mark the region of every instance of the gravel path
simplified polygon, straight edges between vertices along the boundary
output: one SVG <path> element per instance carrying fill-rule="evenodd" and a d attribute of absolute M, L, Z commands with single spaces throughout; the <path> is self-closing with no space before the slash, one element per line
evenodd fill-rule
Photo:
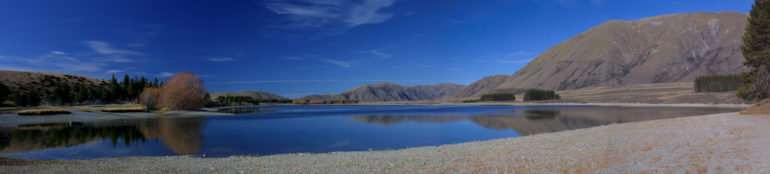
<path fill-rule="evenodd" d="M 637 173 L 641 171 L 659 173 L 770 173 L 770 115 L 752 116 L 729 113 L 711 115 L 619 124 L 540 135 L 430 147 L 423 147 L 389 151 L 357 152 L 341 152 L 318 154 L 290 154 L 259 157 L 242 156 L 223 158 L 201 158 L 184 156 L 164 157 L 132 157 L 74 161 L 61 161 L 43 165 L 21 166 L 0 166 L 2 173 L 558 173 Z"/>

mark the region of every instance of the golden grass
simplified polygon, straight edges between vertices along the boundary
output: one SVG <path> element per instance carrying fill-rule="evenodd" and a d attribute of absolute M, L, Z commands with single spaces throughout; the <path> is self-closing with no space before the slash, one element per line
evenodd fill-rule
<path fill-rule="evenodd" d="M 97 112 L 95 111 L 104 112 L 143 112 L 145 111 L 145 107 L 141 105 L 135 104 L 125 104 L 121 105 L 116 105 L 94 106 L 76 106 L 72 107 L 80 111 L 89 112 Z"/>
<path fill-rule="evenodd" d="M 20 115 L 46 115 L 65 114 L 70 114 L 70 112 L 68 110 L 60 108 L 46 108 L 42 109 L 29 109 L 21 110 L 17 111 L 17 114 Z"/>

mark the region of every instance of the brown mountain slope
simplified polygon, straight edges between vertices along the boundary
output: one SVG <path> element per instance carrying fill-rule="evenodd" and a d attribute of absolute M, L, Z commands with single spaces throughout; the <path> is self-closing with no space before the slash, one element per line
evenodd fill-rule
<path fill-rule="evenodd" d="M 698 75 L 715 74 L 732 74 L 748 70 L 742 64 L 744 59 L 740 52 L 741 39 L 748 14 L 734 12 L 725 12 L 715 13 L 700 12 L 696 13 L 674 14 L 647 18 L 635 21 L 612 20 L 591 29 L 553 47 L 537 57 L 513 75 L 507 78 L 504 83 L 491 89 L 474 90 L 481 92 L 493 90 L 518 91 L 534 88 L 557 90 L 576 89 L 592 86 L 684 82 L 692 82 Z"/>
<path fill-rule="evenodd" d="M 211 93 L 211 94 L 210 98 L 215 99 L 220 96 L 247 96 L 253 98 L 251 99 L 260 100 L 288 100 L 288 98 L 272 93 L 260 91 L 255 91 L 243 90 L 245 91 L 237 92 L 238 93 L 232 92 L 223 92 Z"/>
<path fill-rule="evenodd" d="M 42 91 L 54 89 L 57 83 L 61 83 L 69 85 L 74 90 L 80 84 L 90 86 L 105 85 L 106 81 L 99 79 L 88 77 L 75 75 L 55 73 L 45 72 L 28 72 L 18 71 L 0 70 L 0 83 L 1 83 L 9 87 L 11 91 L 25 91 L 33 89 L 43 90 Z"/>
<path fill-rule="evenodd" d="M 494 76 L 488 76 L 469 85 L 459 90 L 455 93 L 450 96 L 453 98 L 477 98 L 484 94 L 492 93 L 494 89 L 504 83 L 506 79 L 511 76 L 505 75 L 496 75 Z"/>
<path fill-rule="evenodd" d="M 327 95 L 314 95 L 303 97 L 301 99 L 318 100 L 357 100 L 361 102 L 399 101 L 433 100 L 440 99 L 451 95 L 465 86 L 456 84 L 446 83 L 434 85 L 403 86 L 387 82 L 383 82 L 378 84 L 362 85 L 339 94 Z"/>

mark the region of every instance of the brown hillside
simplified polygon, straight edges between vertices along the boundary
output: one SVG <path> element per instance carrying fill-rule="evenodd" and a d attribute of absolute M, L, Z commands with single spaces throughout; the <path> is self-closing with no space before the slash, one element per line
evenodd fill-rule
<path fill-rule="evenodd" d="M 503 84 L 488 89 L 474 90 L 480 92 L 493 90 L 516 91 L 534 88 L 557 90 L 564 90 L 605 85 L 624 85 L 681 82 L 692 82 L 697 76 L 711 74 L 732 74 L 749 70 L 741 64 L 744 60 L 739 49 L 748 15 L 736 12 L 723 12 L 717 13 L 700 12 L 659 16 L 633 21 L 612 20 L 591 29 L 553 47 L 537 57 L 513 75 L 507 78 Z M 481 94 L 465 95 L 464 96 L 476 96 Z"/>

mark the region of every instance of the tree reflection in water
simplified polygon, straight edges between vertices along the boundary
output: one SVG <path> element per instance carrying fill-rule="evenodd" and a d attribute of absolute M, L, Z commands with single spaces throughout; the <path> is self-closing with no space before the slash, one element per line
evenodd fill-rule
<path fill-rule="evenodd" d="M 127 147 L 135 143 L 143 143 L 149 139 L 159 140 L 169 149 L 175 153 L 185 155 L 195 154 L 201 150 L 205 139 L 202 134 L 206 124 L 204 118 L 157 118 L 153 119 L 125 121 L 108 123 L 90 124 L 83 126 L 71 126 L 67 124 L 46 124 L 21 126 L 16 128 L 0 129 L 3 135 L 0 135 L 0 153 L 7 153 L 24 152 L 43 149 L 74 146 L 96 141 L 109 140 L 116 147 L 120 141 Z"/>

